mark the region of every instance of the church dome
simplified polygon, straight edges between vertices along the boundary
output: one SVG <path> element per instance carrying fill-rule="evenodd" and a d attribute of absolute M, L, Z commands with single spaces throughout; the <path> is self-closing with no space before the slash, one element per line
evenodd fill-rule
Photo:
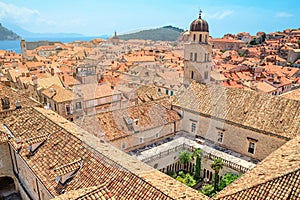
<path fill-rule="evenodd" d="M 194 20 L 191 24 L 190 27 L 190 31 L 203 32 L 209 32 L 209 27 L 207 21 L 202 19 L 201 17 L 201 13 L 202 13 L 200 10 L 198 19 Z"/>

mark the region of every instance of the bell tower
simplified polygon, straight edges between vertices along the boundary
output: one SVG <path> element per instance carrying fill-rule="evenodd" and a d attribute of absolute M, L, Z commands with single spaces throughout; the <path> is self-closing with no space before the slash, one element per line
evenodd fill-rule
<path fill-rule="evenodd" d="M 198 18 L 193 21 L 190 26 L 189 37 L 188 41 L 184 47 L 184 84 L 188 85 L 194 80 L 200 83 L 209 83 L 210 79 L 211 66 L 212 54 L 212 46 L 208 43 L 209 31 L 209 27 L 207 21 L 203 20 L 201 15 L 202 11 L 200 10 Z"/>

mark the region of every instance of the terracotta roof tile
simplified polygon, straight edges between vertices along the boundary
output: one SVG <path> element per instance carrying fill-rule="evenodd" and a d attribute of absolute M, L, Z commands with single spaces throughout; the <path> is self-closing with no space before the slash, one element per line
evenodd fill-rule
<path fill-rule="evenodd" d="M 201 113 L 206 116 L 211 116 L 219 119 L 224 120 L 228 123 L 233 123 L 240 126 L 241 124 L 245 128 L 249 128 L 268 133 L 274 134 L 287 140 L 296 136 L 300 131 L 300 111 L 300 101 L 291 100 L 259 93 L 258 92 L 225 87 L 216 85 L 206 85 L 198 84 L 193 82 L 190 86 L 178 99 L 175 105 Z"/>
<path fill-rule="evenodd" d="M 163 187 L 163 183 L 171 178 L 163 174 L 163 181 L 154 176 L 145 179 L 136 171 L 148 171 L 148 166 L 136 160 L 133 163 L 133 158 L 110 146 L 98 149 L 98 146 L 102 144 L 98 142 L 96 146 L 91 146 L 91 138 L 90 134 L 82 132 L 80 128 L 69 122 L 51 111 L 40 108 L 25 108 L 14 112 L 9 116 L 1 121 L 7 126 L 14 136 L 10 141 L 17 150 L 19 154 L 53 196 L 56 197 L 64 193 L 102 185 L 106 187 L 98 190 L 89 190 L 86 192 L 81 191 L 81 194 L 87 194 L 87 197 L 95 198 L 108 195 L 117 199 L 178 199 L 183 198 L 172 192 L 171 185 L 166 188 Z M 26 145 L 30 138 L 44 137 L 45 133 L 51 134 L 36 151 L 33 155 L 28 156 L 28 151 Z M 197 192 L 190 189 L 180 183 L 176 183 L 179 192 L 187 189 L 189 194 L 195 195 L 200 199 L 208 199 Z M 57 183 L 57 176 L 71 172 L 75 170 L 73 176 L 64 183 Z M 123 163 L 131 160 L 129 166 Z M 86 141 L 81 140 L 77 137 L 84 137 Z M 132 169 L 133 165 L 140 169 Z M 122 162 L 118 161 L 119 157 L 122 158 Z M 154 173 L 157 170 L 151 169 Z M 93 138 L 93 144 L 96 142 Z"/>
<path fill-rule="evenodd" d="M 215 199 L 234 199 L 241 200 L 264 199 L 299 199 L 300 197 L 300 136 L 297 137 L 288 142 L 271 154 L 254 168 L 245 174 L 218 194 Z"/>

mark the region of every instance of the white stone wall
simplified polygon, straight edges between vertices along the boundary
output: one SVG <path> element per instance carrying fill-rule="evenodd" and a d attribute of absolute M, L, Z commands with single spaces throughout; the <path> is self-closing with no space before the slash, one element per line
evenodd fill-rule
<path fill-rule="evenodd" d="M 228 124 L 224 122 L 205 117 L 199 115 L 188 111 L 184 111 L 180 126 L 181 130 L 191 133 L 191 123 L 193 122 L 197 124 L 196 133 L 197 135 L 209 140 L 213 141 L 219 145 L 239 153 L 259 160 L 263 160 L 265 158 L 271 153 L 288 141 L 278 137 L 256 132 L 251 130 L 236 126 Z M 248 153 L 249 138 L 256 140 L 254 154 Z M 218 137 L 218 132 L 223 132 L 223 142 L 219 143 L 217 139 Z"/>

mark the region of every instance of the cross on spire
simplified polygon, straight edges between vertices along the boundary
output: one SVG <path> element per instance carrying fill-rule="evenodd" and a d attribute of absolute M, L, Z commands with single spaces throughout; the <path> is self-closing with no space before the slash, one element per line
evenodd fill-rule
<path fill-rule="evenodd" d="M 200 8 L 199 13 L 199 19 L 201 19 L 202 10 Z"/>

